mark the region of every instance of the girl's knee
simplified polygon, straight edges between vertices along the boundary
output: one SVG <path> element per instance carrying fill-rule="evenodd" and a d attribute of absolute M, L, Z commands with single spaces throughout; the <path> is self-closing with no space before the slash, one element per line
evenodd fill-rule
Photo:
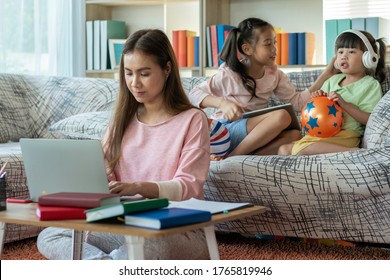
<path fill-rule="evenodd" d="M 277 154 L 280 155 L 291 155 L 292 151 L 293 144 L 283 144 L 285 145 L 281 145 L 278 149 L 278 150 Z"/>

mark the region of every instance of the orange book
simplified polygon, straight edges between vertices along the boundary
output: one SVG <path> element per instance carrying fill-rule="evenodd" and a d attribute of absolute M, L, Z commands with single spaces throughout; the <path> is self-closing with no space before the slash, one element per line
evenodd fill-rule
<path fill-rule="evenodd" d="M 276 38 L 277 54 L 275 63 L 278 65 L 281 65 L 281 33 L 276 33 Z"/>
<path fill-rule="evenodd" d="M 179 30 L 178 33 L 178 63 L 179 67 L 187 67 L 187 37 L 190 36 L 195 36 L 196 34 L 196 32 L 195 31 L 185 30 Z"/>
<path fill-rule="evenodd" d="M 187 39 L 187 67 L 193 67 L 195 66 L 195 62 L 194 58 L 195 58 L 194 52 L 194 48 L 195 36 L 188 36 Z"/>
<path fill-rule="evenodd" d="M 288 65 L 289 63 L 289 33 L 281 33 L 281 48 L 280 52 L 281 60 L 281 64 L 279 65 Z"/>
<path fill-rule="evenodd" d="M 173 30 L 172 33 L 172 45 L 174 52 L 176 56 L 176 60 L 178 60 L 178 56 L 179 52 L 178 50 L 179 48 L 178 37 L 179 33 L 178 30 Z"/>

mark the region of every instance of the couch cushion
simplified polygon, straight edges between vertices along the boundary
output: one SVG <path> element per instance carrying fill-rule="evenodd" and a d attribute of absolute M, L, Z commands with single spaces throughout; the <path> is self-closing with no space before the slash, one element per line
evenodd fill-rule
<path fill-rule="evenodd" d="M 375 148 L 384 147 L 387 138 L 389 138 L 390 132 L 390 116 L 389 111 L 390 113 L 390 93 L 387 93 L 380 101 L 376 106 L 371 114 L 366 126 L 365 132 L 363 138 L 363 148 Z"/>
<path fill-rule="evenodd" d="M 108 125 L 111 115 L 111 111 L 101 111 L 97 112 L 90 112 L 78 114 L 64 119 L 59 121 L 55 123 L 49 127 L 49 131 L 59 138 L 80 139 L 96 139 L 100 140 L 104 135 Z"/>
<path fill-rule="evenodd" d="M 5 143 L 9 141 L 17 141 L 22 137 L 31 137 L 32 133 L 31 127 L 34 125 L 29 113 L 29 109 L 32 105 L 26 97 L 37 92 L 38 91 L 25 81 L 21 76 L 10 74 L 1 74 L 0 79 L 0 143 Z"/>

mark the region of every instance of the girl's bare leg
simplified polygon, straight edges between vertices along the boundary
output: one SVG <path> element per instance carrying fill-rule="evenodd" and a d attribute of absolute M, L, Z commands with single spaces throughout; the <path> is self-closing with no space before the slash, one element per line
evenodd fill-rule
<path fill-rule="evenodd" d="M 244 139 L 229 155 L 229 156 L 250 154 L 260 148 L 265 146 L 277 137 L 284 129 L 288 127 L 291 122 L 291 118 L 289 114 L 286 110 L 278 110 L 248 119 L 247 123 L 247 127 L 248 135 Z"/>

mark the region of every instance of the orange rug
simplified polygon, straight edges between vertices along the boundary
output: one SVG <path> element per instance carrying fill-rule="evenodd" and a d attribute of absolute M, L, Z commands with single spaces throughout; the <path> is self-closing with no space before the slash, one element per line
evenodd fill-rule
<path fill-rule="evenodd" d="M 312 241 L 303 241 L 290 238 L 283 238 L 272 240 L 244 237 L 237 234 L 233 234 L 217 233 L 217 238 L 221 260 L 390 260 L 390 249 L 370 246 L 351 246 L 335 245 L 331 246 Z M 38 252 L 34 238 L 16 242 L 5 244 L 3 249 L 2 260 L 44 260 L 45 258 Z"/>

